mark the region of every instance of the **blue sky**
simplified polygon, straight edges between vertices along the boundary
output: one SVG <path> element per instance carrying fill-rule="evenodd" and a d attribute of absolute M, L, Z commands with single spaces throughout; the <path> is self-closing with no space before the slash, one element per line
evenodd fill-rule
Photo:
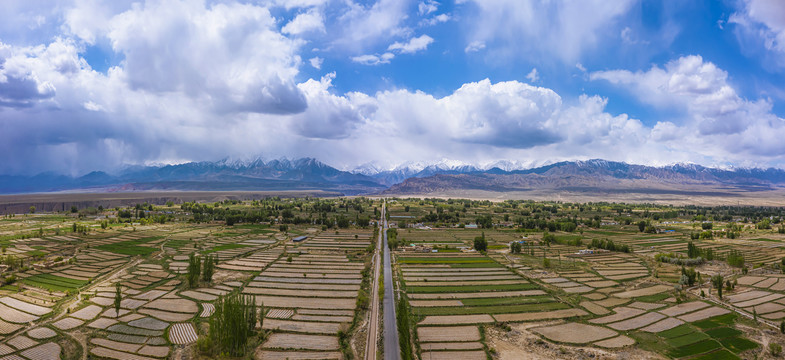
<path fill-rule="evenodd" d="M 272 0 L 22 1 L 10 0 L 0 3 L 0 174 L 34 174 L 48 171 L 76 176 L 94 170 L 115 171 L 129 165 L 175 163 L 188 161 L 311 156 L 344 170 L 369 163 L 385 169 L 412 162 L 450 161 L 481 165 L 507 160 L 522 168 L 565 160 L 597 158 L 652 165 L 688 162 L 721 167 L 785 167 L 785 1 L 767 0 L 664 2 L 660 1 L 382 0 Z"/>

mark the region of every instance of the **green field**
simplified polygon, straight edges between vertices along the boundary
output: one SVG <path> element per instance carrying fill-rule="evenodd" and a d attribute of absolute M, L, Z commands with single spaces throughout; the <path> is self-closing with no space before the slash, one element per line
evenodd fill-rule
<path fill-rule="evenodd" d="M 203 254 L 206 254 L 224 250 L 227 250 L 241 248 L 249 247 L 249 245 L 239 244 L 222 244 L 205 251 L 203 251 Z"/>
<path fill-rule="evenodd" d="M 524 284 L 490 285 L 458 286 L 408 286 L 406 290 L 409 293 L 426 293 L 471 292 L 509 291 L 522 290 L 539 289 L 536 285 L 526 283 Z"/>
<path fill-rule="evenodd" d="M 469 257 L 465 258 L 463 257 L 443 258 L 413 257 L 400 257 L 398 260 L 399 263 L 404 264 L 463 264 L 486 263 L 495 263 L 492 259 L 481 257 Z"/>
<path fill-rule="evenodd" d="M 154 252 L 160 250 L 156 247 L 139 246 L 141 245 L 164 238 L 161 236 L 152 236 L 154 237 L 149 237 L 109 244 L 97 246 L 96 249 L 107 251 L 119 254 L 134 256 L 139 255 L 146 256 L 151 254 Z"/>
<path fill-rule="evenodd" d="M 79 280 L 48 274 L 37 274 L 24 279 L 20 279 L 19 281 L 25 284 L 53 291 L 61 291 L 63 292 L 79 288 L 88 284 L 88 281 Z"/>
<path fill-rule="evenodd" d="M 547 302 L 543 303 L 526 304 L 497 306 L 484 306 L 472 307 L 468 306 L 440 307 L 429 307 L 413 308 L 413 313 L 417 315 L 461 315 L 484 314 L 518 313 L 529 312 L 535 312 L 556 310 L 570 308 L 570 306 L 559 302 Z"/>

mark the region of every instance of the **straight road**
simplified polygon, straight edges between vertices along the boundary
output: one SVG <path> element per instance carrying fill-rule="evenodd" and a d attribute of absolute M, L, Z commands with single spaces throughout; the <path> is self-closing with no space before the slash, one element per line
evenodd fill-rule
<path fill-rule="evenodd" d="M 379 234 L 373 258 L 374 270 L 373 275 L 373 279 L 370 291 L 372 295 L 371 306 L 371 310 L 369 320 L 368 337 L 366 345 L 365 360 L 376 360 L 377 351 L 378 331 L 379 326 L 378 322 L 379 318 L 379 293 L 378 289 L 379 283 L 380 265 L 381 259 L 380 254 L 380 250 L 383 245 L 382 240 L 382 234 L 384 231 L 382 219 L 379 220 Z"/>
<path fill-rule="evenodd" d="M 388 225 L 386 218 L 386 203 L 384 203 L 382 208 L 383 236 L 383 250 L 384 258 L 383 262 L 384 268 L 384 294 L 383 298 L 384 328 L 383 332 L 384 340 L 384 360 L 400 360 L 400 355 L 399 340 L 397 326 L 397 319 L 395 313 L 395 302 L 393 282 L 393 277 L 391 267 L 391 257 L 388 245 L 387 232 Z"/>

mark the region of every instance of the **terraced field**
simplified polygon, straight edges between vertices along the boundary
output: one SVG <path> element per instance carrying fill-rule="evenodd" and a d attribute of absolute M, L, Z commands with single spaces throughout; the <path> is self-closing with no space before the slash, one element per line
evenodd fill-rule
<path fill-rule="evenodd" d="M 348 350 L 340 348 L 339 334 L 351 328 L 359 311 L 358 306 L 367 306 L 367 293 L 362 292 L 363 282 L 368 280 L 368 262 L 354 260 L 345 255 L 345 250 L 366 249 L 370 243 L 370 233 L 355 233 L 347 235 L 333 235 L 314 238 L 298 245 L 273 262 L 243 288 L 242 293 L 254 295 L 258 304 L 264 304 L 266 311 L 263 328 L 274 331 L 272 335 L 263 345 L 256 355 L 262 358 L 321 358 L 342 358 L 341 352 Z"/>
<path fill-rule="evenodd" d="M 541 287 L 488 257 L 476 254 L 447 253 L 443 254 L 398 254 L 397 261 L 400 265 L 399 273 L 412 314 L 415 318 L 416 345 L 421 349 L 423 358 L 456 356 L 469 359 L 485 359 L 487 346 L 481 342 L 481 325 L 499 322 L 516 322 L 577 317 L 588 315 L 585 311 L 571 306 L 553 297 Z"/>

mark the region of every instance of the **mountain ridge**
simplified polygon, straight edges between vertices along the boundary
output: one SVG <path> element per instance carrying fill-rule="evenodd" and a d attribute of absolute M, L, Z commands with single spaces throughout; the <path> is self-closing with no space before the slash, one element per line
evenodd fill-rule
<path fill-rule="evenodd" d="M 260 158 L 243 160 L 228 159 L 155 166 L 132 166 L 114 174 L 98 171 L 75 177 L 51 173 L 43 173 L 32 176 L 0 176 L 0 194 L 67 191 L 106 192 L 168 190 L 263 190 L 268 189 L 329 190 L 349 195 L 366 194 L 426 194 L 444 190 L 478 189 L 488 191 L 530 191 L 536 189 L 590 191 L 621 189 L 645 191 L 694 190 L 703 187 L 736 191 L 760 191 L 785 186 L 785 170 L 752 168 L 719 169 L 695 164 L 675 164 L 658 167 L 599 159 L 563 161 L 537 167 L 519 168 L 522 163 L 517 161 L 501 160 L 481 166 L 446 159 L 435 163 L 404 163 L 388 171 L 369 163 L 349 171 L 340 170 L 311 157 L 292 159 L 283 158 L 266 161 Z"/>

